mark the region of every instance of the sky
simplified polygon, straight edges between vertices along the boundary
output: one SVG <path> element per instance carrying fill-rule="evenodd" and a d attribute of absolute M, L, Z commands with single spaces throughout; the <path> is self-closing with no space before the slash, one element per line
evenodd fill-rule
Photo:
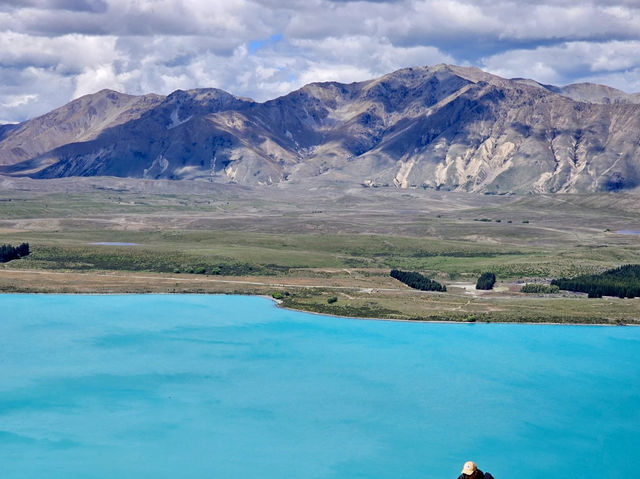
<path fill-rule="evenodd" d="M 588 81 L 608 85 L 629 92 L 640 92 L 640 0 L 573 1 L 569 0 L 201 0 L 0 0 L 0 123 L 17 122 L 43 114 L 78 97 L 107 88 L 131 94 L 157 93 L 165 95 L 177 89 L 213 87 L 260 101 L 274 98 L 314 81 L 362 81 L 405 67 L 446 63 L 478 67 L 506 78 L 523 77 L 557 85 Z"/>

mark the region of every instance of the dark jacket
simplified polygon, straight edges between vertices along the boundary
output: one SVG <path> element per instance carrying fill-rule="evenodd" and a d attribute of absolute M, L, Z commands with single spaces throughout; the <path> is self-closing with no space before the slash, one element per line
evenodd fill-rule
<path fill-rule="evenodd" d="M 484 474 L 481 470 L 477 469 L 472 476 L 470 476 L 465 474 L 461 474 L 458 479 L 494 479 L 492 475 L 489 473 Z"/>

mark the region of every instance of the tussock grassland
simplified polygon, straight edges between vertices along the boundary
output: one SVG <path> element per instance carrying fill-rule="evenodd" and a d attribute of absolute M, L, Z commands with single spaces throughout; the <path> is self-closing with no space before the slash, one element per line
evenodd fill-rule
<path fill-rule="evenodd" d="M 287 290 L 284 306 L 335 315 L 416 320 L 565 322 L 577 323 L 634 323 L 640 316 L 639 300 L 590 299 L 578 294 L 532 295 L 518 292 L 525 281 L 547 282 L 554 278 L 599 272 L 626 263 L 640 263 L 640 236 L 616 234 L 617 229 L 640 229 L 640 196 L 629 194 L 534 196 L 490 196 L 419 190 L 371 189 L 343 185 L 313 190 L 301 187 L 249 189 L 198 185 L 197 195 L 189 191 L 189 182 L 173 186 L 172 194 L 159 194 L 146 183 L 125 182 L 112 187 L 85 185 L 82 192 L 70 195 L 57 190 L 70 187 L 68 182 L 36 182 L 38 187 L 9 188 L 0 192 L 0 243 L 30 243 L 32 255 L 0 266 L 0 292 L 206 292 L 264 294 Z M 414 292 L 389 276 L 390 268 L 417 271 L 446 285 L 448 293 Z M 498 280 L 494 291 L 478 292 L 466 286 L 474 285 L 480 272 L 494 272 Z M 91 244 L 98 242 L 126 242 L 137 246 L 107 246 Z M 328 297 L 339 298 L 327 304 Z"/>

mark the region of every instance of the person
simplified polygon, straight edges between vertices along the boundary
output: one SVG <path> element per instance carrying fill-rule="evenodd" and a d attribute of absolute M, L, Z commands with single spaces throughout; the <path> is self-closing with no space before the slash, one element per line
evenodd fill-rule
<path fill-rule="evenodd" d="M 477 466 L 474 462 L 468 460 L 464 465 L 460 475 L 458 479 L 494 479 L 490 473 L 483 473 Z"/>

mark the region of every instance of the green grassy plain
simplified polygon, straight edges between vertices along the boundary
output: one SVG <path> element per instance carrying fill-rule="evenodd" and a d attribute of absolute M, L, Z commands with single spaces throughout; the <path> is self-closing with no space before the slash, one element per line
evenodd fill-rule
<path fill-rule="evenodd" d="M 421 190 L 369 189 L 353 186 L 322 188 L 248 188 L 200 184 L 195 192 L 190 182 L 174 182 L 169 192 L 158 192 L 158 184 L 106 179 L 64 193 L 74 185 L 64 181 L 32 182 L 0 190 L 0 243 L 30 242 L 32 255 L 0 266 L 0 291 L 120 292 L 207 292 L 263 294 L 287 290 L 284 306 L 329 314 L 411 320 L 512 321 L 628 324 L 638 322 L 640 309 L 638 301 L 609 298 L 594 300 L 576 294 L 526 295 L 518 292 L 520 283 L 602 271 L 626 263 L 640 263 L 640 236 L 618 234 L 617 230 L 640 229 L 640 195 L 633 193 L 584 195 L 495 196 Z M 448 293 L 418 293 L 387 276 L 391 268 L 415 270 L 448 285 Z M 480 294 L 468 287 L 482 271 L 493 271 L 498 279 L 497 290 Z M 134 279 L 138 273 L 149 273 L 158 278 L 156 287 Z M 107 246 L 91 244 L 99 242 L 127 242 L 136 246 Z M 61 275 L 33 275 L 37 272 L 66 273 Z M 338 297 L 338 301 L 329 305 L 328 297 Z M 110 281 L 117 271 L 118 282 Z"/>

